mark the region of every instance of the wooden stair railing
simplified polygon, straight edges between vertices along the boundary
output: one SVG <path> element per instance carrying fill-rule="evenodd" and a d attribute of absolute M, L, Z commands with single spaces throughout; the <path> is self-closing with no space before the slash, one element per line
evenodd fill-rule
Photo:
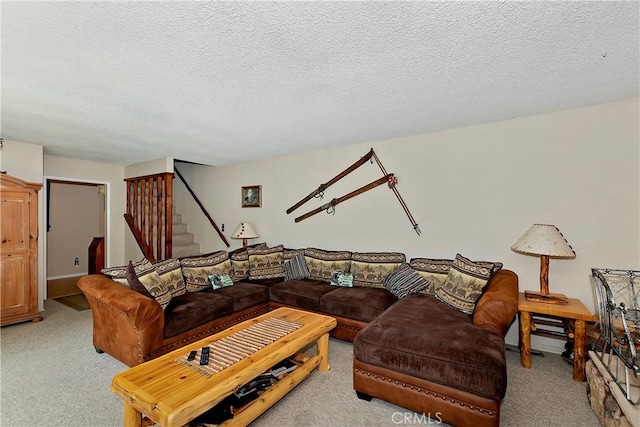
<path fill-rule="evenodd" d="M 181 180 L 192 197 L 212 226 L 216 231 L 220 237 L 227 247 L 231 247 L 229 243 L 219 228 L 206 209 L 199 199 L 195 194 L 178 169 L 174 165 L 174 170 L 179 179 Z"/>
<path fill-rule="evenodd" d="M 145 257 L 152 262 L 159 260 L 172 258 L 172 238 L 173 210 L 172 206 L 173 173 L 164 173 L 125 179 L 127 191 L 126 213 L 124 215 L 126 221 Z"/>

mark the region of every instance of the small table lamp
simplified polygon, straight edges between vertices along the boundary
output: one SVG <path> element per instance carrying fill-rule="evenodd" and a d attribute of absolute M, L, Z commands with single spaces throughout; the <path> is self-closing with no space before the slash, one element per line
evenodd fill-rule
<path fill-rule="evenodd" d="M 241 222 L 231 236 L 232 239 L 243 239 L 243 247 L 247 247 L 247 239 L 258 238 L 259 236 L 253 227 L 249 222 Z"/>
<path fill-rule="evenodd" d="M 522 237 L 512 245 L 511 250 L 524 254 L 541 256 L 540 285 L 540 292 L 529 291 L 525 291 L 525 298 L 530 301 L 550 303 L 555 304 L 568 304 L 568 299 L 564 294 L 549 294 L 548 280 L 549 258 L 575 258 L 576 254 L 556 226 L 547 224 L 534 224 Z"/>

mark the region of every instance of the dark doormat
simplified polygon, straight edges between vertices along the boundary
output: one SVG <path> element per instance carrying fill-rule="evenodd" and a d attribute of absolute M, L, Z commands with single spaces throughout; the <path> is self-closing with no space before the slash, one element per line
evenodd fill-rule
<path fill-rule="evenodd" d="M 84 294 L 76 294 L 78 295 L 73 295 L 57 298 L 53 300 L 56 301 L 74 309 L 78 311 L 82 311 L 90 309 L 89 304 Z"/>

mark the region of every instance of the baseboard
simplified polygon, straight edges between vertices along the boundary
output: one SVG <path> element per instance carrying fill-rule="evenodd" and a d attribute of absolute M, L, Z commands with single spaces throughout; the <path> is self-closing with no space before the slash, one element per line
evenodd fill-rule
<path fill-rule="evenodd" d="M 55 276 L 47 277 L 47 281 L 54 280 L 63 279 L 88 275 L 88 272 L 77 272 L 79 273 L 70 274 Z"/>

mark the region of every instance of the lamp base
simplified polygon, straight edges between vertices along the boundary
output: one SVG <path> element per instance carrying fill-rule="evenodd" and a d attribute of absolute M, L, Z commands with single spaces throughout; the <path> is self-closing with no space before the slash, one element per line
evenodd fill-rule
<path fill-rule="evenodd" d="M 528 301 L 544 303 L 552 304 L 565 305 L 569 303 L 568 299 L 565 295 L 556 293 L 550 293 L 545 295 L 540 292 L 525 290 L 525 297 Z"/>

